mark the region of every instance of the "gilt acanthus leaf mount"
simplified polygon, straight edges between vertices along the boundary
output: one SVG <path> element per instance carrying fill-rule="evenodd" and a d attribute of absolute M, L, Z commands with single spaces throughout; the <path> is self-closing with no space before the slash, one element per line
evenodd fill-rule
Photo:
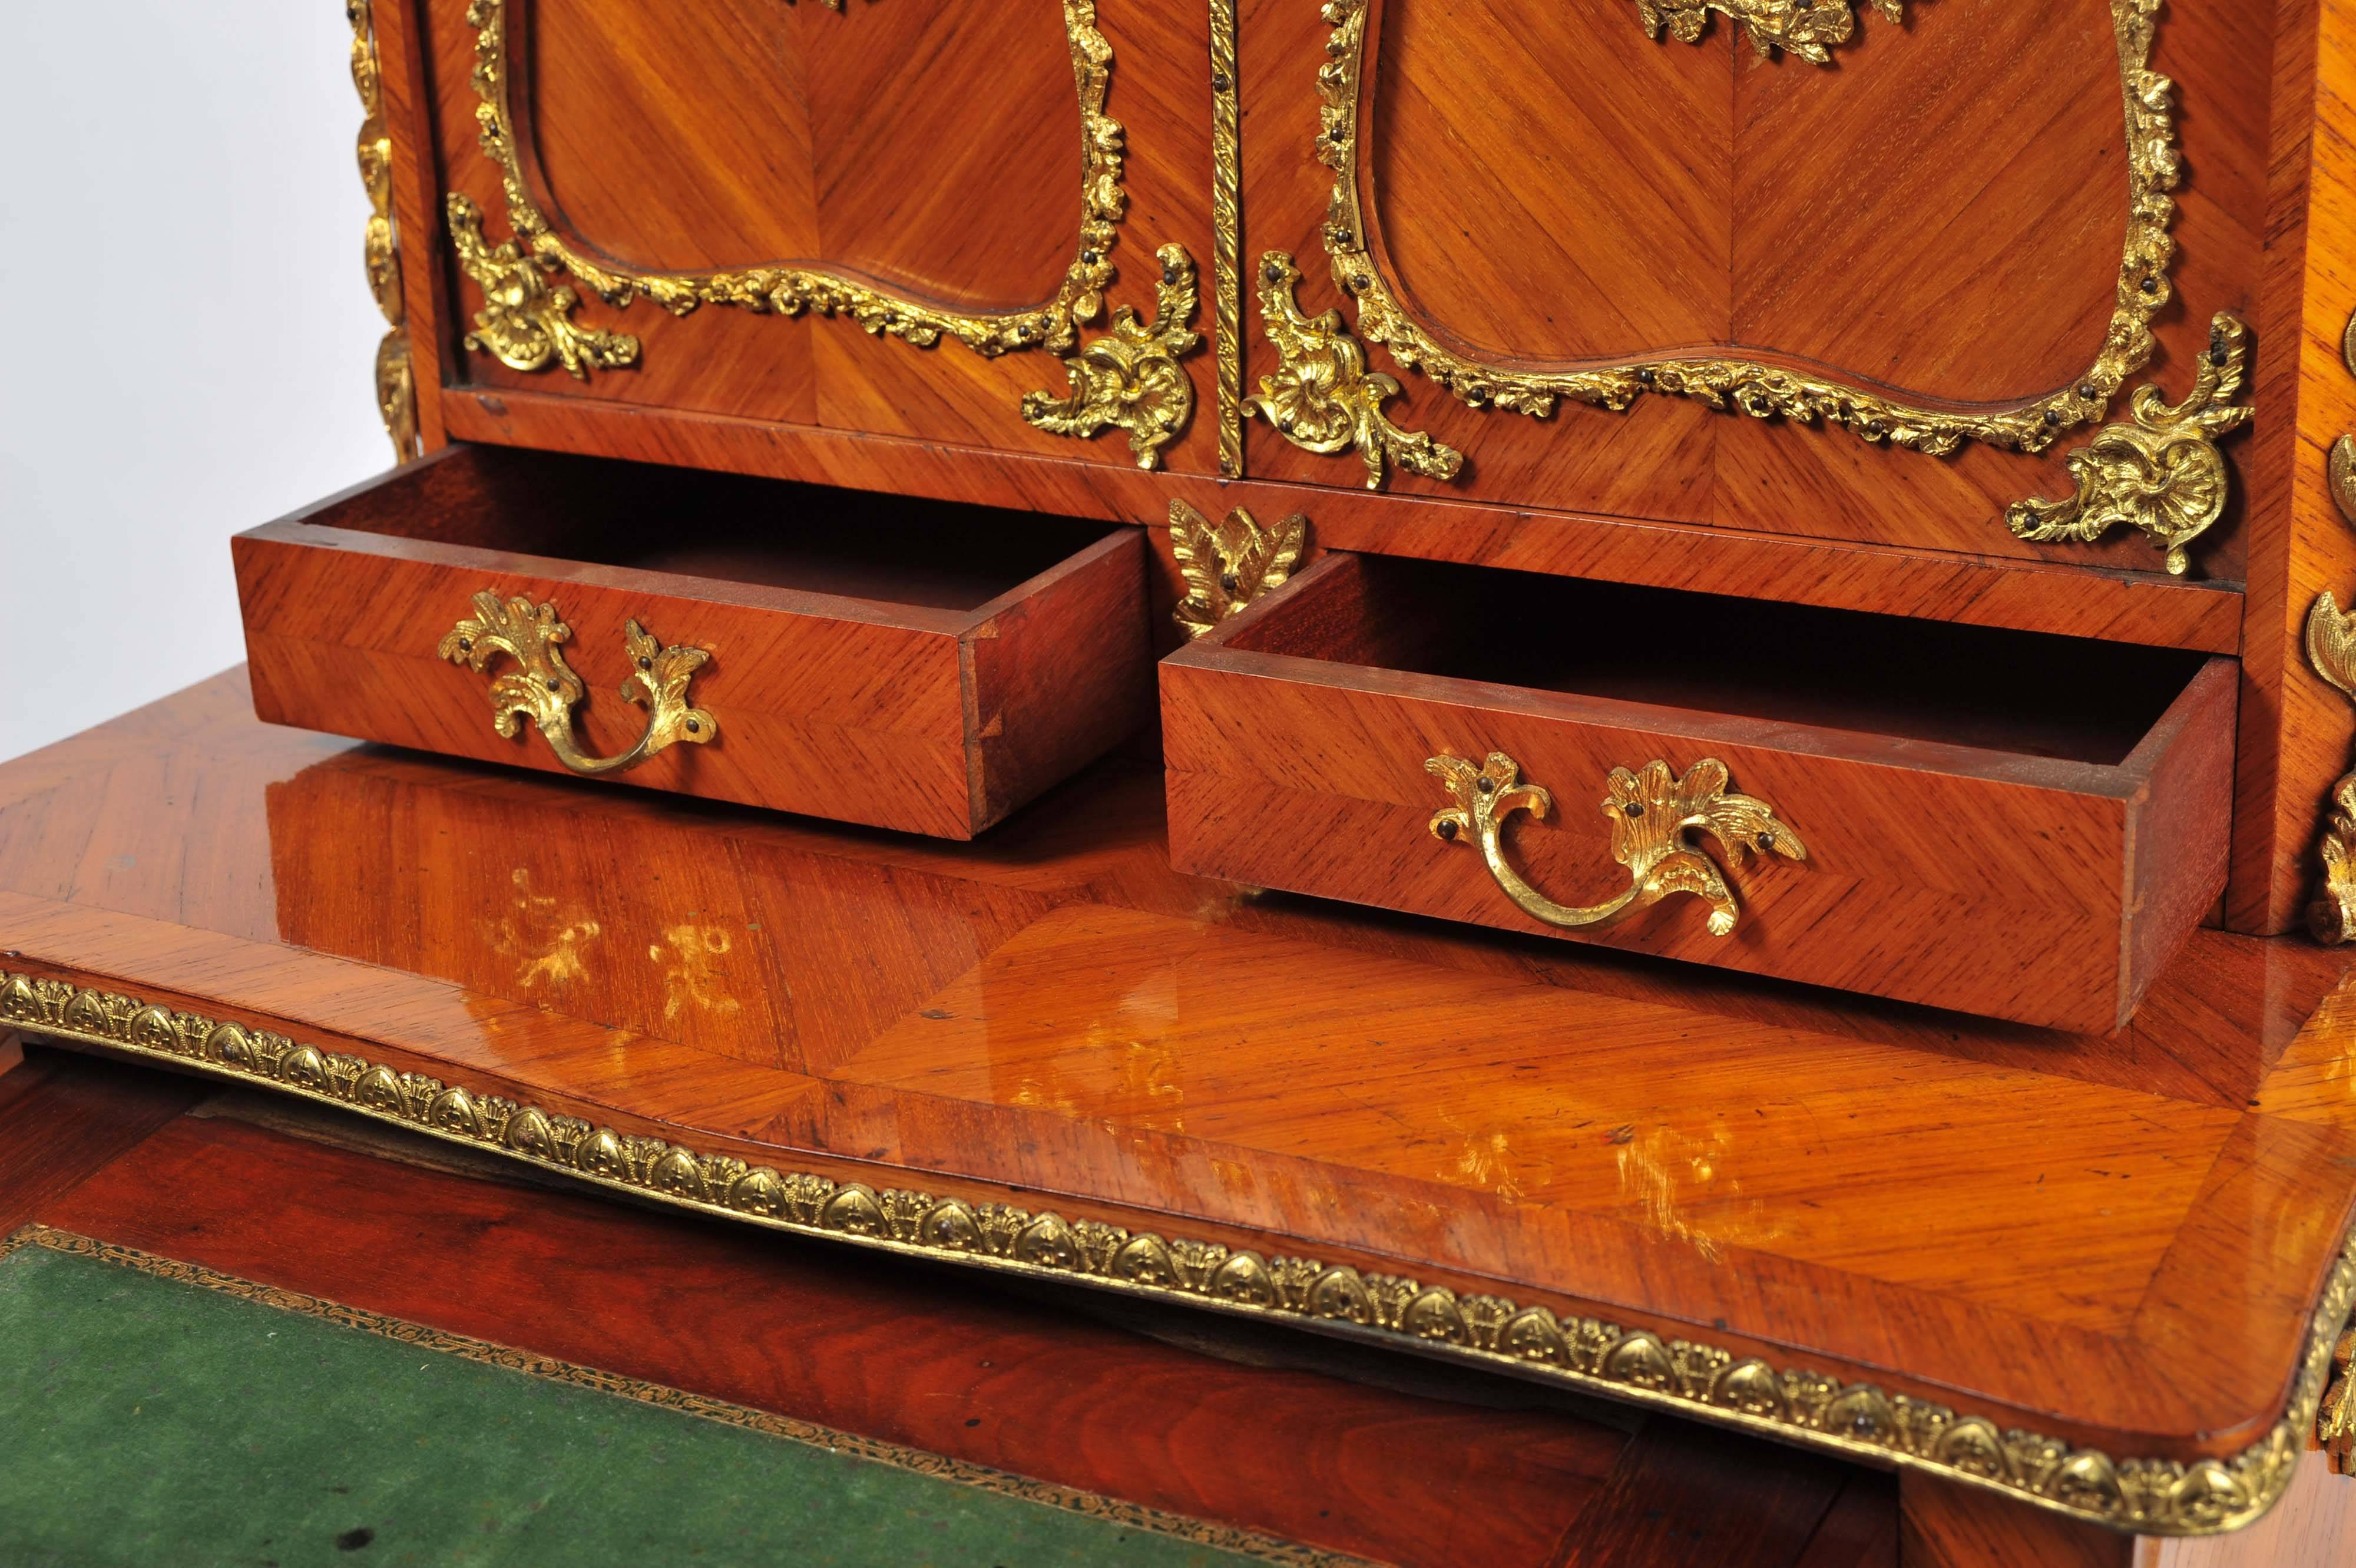
<path fill-rule="evenodd" d="M 1657 39 L 1665 30 L 1677 41 L 1690 44 L 1700 40 L 1711 12 L 1723 16 L 1764 56 L 1784 49 L 1817 64 L 1830 64 L 1830 49 L 1849 41 L 1856 32 L 1855 0 L 1634 0 L 1647 35 Z M 1904 24 L 1904 0 L 1870 0 L 1875 8 L 1894 24 Z"/>
<path fill-rule="evenodd" d="M 1264 531 L 1248 510 L 1238 508 L 1216 524 L 1183 499 L 1172 499 L 1168 512 L 1173 555 L 1188 590 L 1173 610 L 1173 618 L 1191 637 L 1199 637 L 1290 578 L 1306 547 L 1308 528 L 1306 516 L 1293 512 Z"/>

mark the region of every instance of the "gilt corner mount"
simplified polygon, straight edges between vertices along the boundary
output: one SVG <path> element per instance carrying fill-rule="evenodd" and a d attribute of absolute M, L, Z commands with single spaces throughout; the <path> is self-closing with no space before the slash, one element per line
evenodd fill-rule
<path fill-rule="evenodd" d="M 1312 317 L 1301 311 L 1294 294 L 1301 276 L 1289 253 L 1271 251 L 1261 260 L 1258 294 L 1265 330 L 1280 360 L 1279 371 L 1260 379 L 1260 393 L 1242 399 L 1243 412 L 1267 418 L 1290 443 L 1312 452 L 1327 455 L 1355 449 L 1365 464 L 1366 489 L 1379 489 L 1388 463 L 1433 479 L 1452 479 L 1462 468 L 1462 455 L 1423 433 L 1403 431 L 1381 413 L 1381 404 L 1403 390 L 1394 377 L 1368 370 L 1365 350 L 1351 336 L 1338 309 Z"/>
<path fill-rule="evenodd" d="M 471 0 L 466 19 L 477 31 L 472 80 L 480 148 L 500 175 L 505 203 L 519 252 L 552 271 L 562 269 L 615 308 L 626 308 L 642 295 L 679 317 L 709 304 L 787 317 L 803 311 L 848 317 L 873 334 L 926 348 L 949 336 L 984 358 L 1036 347 L 1064 354 L 1078 344 L 1080 328 L 1100 315 L 1105 289 L 1117 274 L 1109 258 L 1128 201 L 1122 184 L 1124 132 L 1104 111 L 1112 63 L 1111 48 L 1096 27 L 1094 0 L 1061 0 L 1079 110 L 1081 142 L 1081 219 L 1076 252 L 1052 300 L 1033 308 L 1004 312 L 967 312 L 943 308 L 822 267 L 778 264 L 701 272 L 652 272 L 599 255 L 559 231 L 526 182 L 509 91 L 511 59 L 506 0 Z"/>
<path fill-rule="evenodd" d="M 2110 0 L 2124 107 L 2127 210 L 2114 307 L 2094 362 L 2062 388 L 2012 409 L 1961 411 L 1933 408 L 1793 369 L 1733 358 L 1667 356 L 1551 371 L 1494 363 L 1445 345 L 1415 321 L 1382 270 L 1369 239 L 1361 146 L 1374 108 L 1365 82 L 1368 15 L 1375 0 L 1327 0 L 1321 15 L 1332 29 L 1317 80 L 1321 126 L 1314 151 L 1334 177 L 1323 235 L 1337 287 L 1357 304 L 1356 333 L 1473 408 L 1546 417 L 1564 400 L 1624 412 L 1645 393 L 1688 397 L 1715 409 L 1812 425 L 1837 425 L 1870 443 L 1946 456 L 1969 440 L 2027 454 L 2043 452 L 2067 431 L 2100 419 L 2129 376 L 2147 363 L 2156 346 L 2149 324 L 2170 299 L 2172 192 L 2182 174 L 2174 134 L 2173 82 L 2148 69 L 2160 0 Z M 1689 41 L 1698 38 L 1709 11 L 1719 11 L 1763 48 L 1771 45 L 1824 63 L 1827 47 L 1852 35 L 1855 0 L 1832 0 L 1804 8 L 1789 0 L 1639 0 L 1647 28 Z M 1902 20 L 1902 0 L 1874 0 L 1883 14 Z"/>
<path fill-rule="evenodd" d="M 1161 247 L 1156 313 L 1149 322 L 1126 305 L 1116 310 L 1109 331 L 1064 361 L 1070 388 L 1063 398 L 1044 390 L 1025 394 L 1020 407 L 1029 424 L 1054 434 L 1087 438 L 1113 426 L 1126 431 L 1140 468 L 1156 468 L 1161 449 L 1184 430 L 1195 403 L 1193 381 L 1178 360 L 1201 342 L 1190 324 L 1199 304 L 1194 266 L 1183 247 L 1173 242 Z"/>
<path fill-rule="evenodd" d="M 2209 345 L 2200 359 L 2193 386 L 2182 402 L 2170 406 L 2152 384 L 2139 388 L 2129 403 L 2134 423 L 2106 425 L 2085 446 L 2071 453 L 2065 465 L 2077 488 L 2072 495 L 2057 501 L 2033 498 L 2011 505 L 2005 515 L 2009 531 L 2024 540 L 2094 542 L 2119 523 L 2136 527 L 2161 552 L 2168 573 L 2181 576 L 2189 567 L 2188 544 L 2222 517 L 2228 495 L 2228 469 L 2215 441 L 2250 420 L 2254 407 L 2231 402 L 2244 386 L 2248 357 L 2247 328 L 2237 316 L 2222 312 L 2212 319 Z"/>

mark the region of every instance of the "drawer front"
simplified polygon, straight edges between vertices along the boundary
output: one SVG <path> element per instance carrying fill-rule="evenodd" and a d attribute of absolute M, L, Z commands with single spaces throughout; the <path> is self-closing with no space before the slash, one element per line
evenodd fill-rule
<path fill-rule="evenodd" d="M 500 499 L 509 468 L 581 460 L 463 449 L 398 472 L 353 496 L 237 538 L 234 550 L 257 714 L 267 721 L 546 771 L 573 771 L 708 798 L 951 838 L 971 837 L 1134 731 L 1152 711 L 1142 536 L 1111 532 L 974 610 L 853 598 L 749 581 L 550 558 L 455 542 L 467 537 L 549 545 L 564 532 Z M 513 685 L 571 680 L 545 724 L 539 713 L 508 714 Z M 548 607 L 571 632 L 552 653 L 531 628 L 538 607 Z M 673 672 L 671 701 L 623 700 L 626 681 L 643 697 Z M 893 581 L 889 546 L 877 553 L 880 593 Z M 468 645 L 504 637 L 486 656 Z M 663 744 L 629 755 L 659 731 Z"/>
<path fill-rule="evenodd" d="M 1173 862 L 1183 871 L 1518 931 L 1558 936 L 2075 1031 L 2115 1027 L 2223 886 L 2235 667 L 2211 660 L 2126 765 L 2106 768 L 1355 669 L 1303 658 L 1195 648 L 1163 664 L 1162 700 Z M 1434 815 L 1457 802 L 1427 761 L 1448 755 L 1479 763 L 1494 752 L 1518 763 L 1518 780 L 1551 791 L 1553 811 L 1505 811 L 1499 847 L 1507 870 L 1553 904 L 1592 908 L 1627 894 L 1635 877 L 1615 859 L 1612 815 L 1644 792 L 1607 787 L 1616 768 L 1639 776 L 1656 758 L 1697 789 L 1704 758 L 1725 765 L 1729 791 L 1762 800 L 1804 851 L 1804 861 L 1756 849 L 1757 818 L 1730 813 L 1738 851 L 1687 832 L 1723 875 L 1734 918 L 1730 933 L 1712 931 L 1710 898 L 1671 893 L 1612 923 L 1568 930 L 1526 913 L 1491 872 L 1470 825 L 1443 840 Z"/>

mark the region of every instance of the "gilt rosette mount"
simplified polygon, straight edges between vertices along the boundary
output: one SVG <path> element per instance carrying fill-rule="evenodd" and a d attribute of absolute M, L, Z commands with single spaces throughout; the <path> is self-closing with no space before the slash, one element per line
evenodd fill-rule
<path fill-rule="evenodd" d="M 1578 908 L 1558 904 L 1537 891 L 1508 864 L 1501 840 L 1505 821 L 1517 810 L 1543 818 L 1553 805 L 1547 789 L 1521 781 L 1518 763 L 1503 752 L 1491 751 L 1480 766 L 1446 753 L 1427 759 L 1426 769 L 1440 779 L 1456 803 L 1432 814 L 1429 829 L 1444 843 L 1471 843 L 1500 888 L 1519 909 L 1543 923 L 1568 929 L 1608 928 L 1673 895 L 1692 894 L 1708 903 L 1708 930 L 1719 938 L 1733 932 L 1740 916 L 1739 904 L 1718 863 L 1687 839 L 1696 830 L 1715 840 L 1727 859 L 1738 865 L 1751 853 L 1804 863 L 1807 854 L 1801 841 L 1763 800 L 1726 791 L 1731 779 L 1726 765 L 1715 758 L 1701 758 L 1680 779 L 1665 760 L 1656 758 L 1636 772 L 1615 767 L 1608 777 L 1601 811 L 1610 822 L 1612 857 L 1630 872 L 1631 886 L 1601 905 Z"/>
<path fill-rule="evenodd" d="M 1199 638 L 1290 577 L 1306 547 L 1308 524 L 1304 515 L 1292 513 L 1264 531 L 1248 510 L 1238 508 L 1216 524 L 1184 500 L 1173 499 L 1168 511 L 1173 555 L 1189 591 L 1173 609 L 1173 618 L 1191 638 Z"/>
<path fill-rule="evenodd" d="M 596 758 L 582 750 L 574 736 L 572 711 L 586 695 L 585 685 L 565 662 L 560 645 L 572 636 L 551 603 L 535 606 L 523 597 L 505 600 L 487 589 L 473 596 L 475 616 L 460 620 L 437 646 L 438 656 L 482 673 L 501 655 L 515 664 L 494 678 L 488 692 L 498 734 L 512 739 L 523 719 L 533 723 L 564 768 L 577 774 L 594 775 L 628 769 L 677 742 L 705 744 L 717 734 L 712 714 L 688 704 L 688 685 L 710 656 L 702 648 L 663 646 L 634 619 L 626 624 L 626 643 L 634 667 L 619 687 L 622 697 L 648 710 L 644 731 L 634 746 L 615 756 Z"/>

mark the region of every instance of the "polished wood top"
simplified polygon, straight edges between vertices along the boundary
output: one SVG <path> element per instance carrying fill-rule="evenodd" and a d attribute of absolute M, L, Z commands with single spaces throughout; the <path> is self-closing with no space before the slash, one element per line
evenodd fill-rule
<path fill-rule="evenodd" d="M 1495 1294 L 1873 1384 L 2128 1457 L 2236 1455 L 2280 1419 L 2356 1194 L 2356 997 L 2338 993 L 2348 956 L 2295 941 L 2198 932 L 2124 1031 L 2080 1037 L 1210 883 L 1167 869 L 1158 766 L 1117 757 L 969 844 L 938 843 L 425 757 L 255 724 L 235 671 L 0 770 L 0 966 L 58 975 L 776 1168 L 1042 1209 Z"/>

